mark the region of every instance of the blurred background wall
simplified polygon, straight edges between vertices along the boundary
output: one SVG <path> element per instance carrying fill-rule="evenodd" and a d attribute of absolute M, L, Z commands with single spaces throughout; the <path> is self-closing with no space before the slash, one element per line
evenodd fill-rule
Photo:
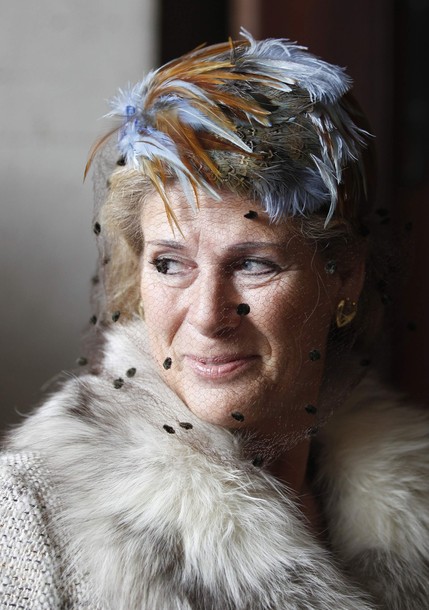
<path fill-rule="evenodd" d="M 1 187 L 0 216 L 0 427 L 18 419 L 18 412 L 24 412 L 39 399 L 43 384 L 63 369 L 73 368 L 79 353 L 79 336 L 89 317 L 88 291 L 95 264 L 95 250 L 91 228 L 92 200 L 91 182 L 83 183 L 83 173 L 88 152 L 95 138 L 106 130 L 106 126 L 100 118 L 110 109 L 107 102 L 115 93 L 118 87 L 139 79 L 157 60 L 157 6 L 155 0 L 50 0 L 5 2 L 0 1 L 0 183 Z"/>
<path fill-rule="evenodd" d="M 100 118 L 108 109 L 107 101 L 119 86 L 138 80 L 148 68 L 167 61 L 203 42 L 212 43 L 238 36 L 239 26 L 247 27 L 255 37 L 281 36 L 300 42 L 325 59 L 345 66 L 355 81 L 354 91 L 369 117 L 378 142 L 380 181 L 375 217 L 394 238 L 396 260 L 404 279 L 398 292 L 394 286 L 380 286 L 380 296 L 391 314 L 388 361 L 390 377 L 420 401 L 429 399 L 429 318 L 427 314 L 429 253 L 426 244 L 429 227 L 428 183 L 429 115 L 425 57 L 429 41 L 425 31 L 429 17 L 429 0 L 364 0 L 346 3 L 342 0 L 123 0 L 40 0 L 36 3 L 19 0 L 0 4 L 1 161 L 0 278 L 1 295 L 0 344 L 1 426 L 6 427 L 41 397 L 43 384 L 59 371 L 74 367 L 79 354 L 79 336 L 89 317 L 88 290 L 96 256 L 91 231 L 91 184 L 82 185 L 82 174 L 89 146 L 104 129 Z"/>

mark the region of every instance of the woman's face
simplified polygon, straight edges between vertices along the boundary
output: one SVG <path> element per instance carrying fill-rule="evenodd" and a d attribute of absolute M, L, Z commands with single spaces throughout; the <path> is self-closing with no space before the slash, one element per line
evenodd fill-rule
<path fill-rule="evenodd" d="M 291 218 L 279 224 L 271 224 L 266 214 L 251 201 L 226 193 L 221 203 L 201 194 L 199 212 L 193 212 L 180 190 L 172 189 L 171 197 L 182 235 L 176 228 L 173 234 L 159 196 L 153 193 L 145 203 L 142 222 L 145 241 L 141 267 L 141 294 L 153 355 L 168 386 L 175 391 L 195 415 L 206 421 L 231 428 L 242 427 L 270 432 L 311 425 L 306 405 L 316 405 L 325 357 L 328 330 L 338 301 L 344 296 L 339 274 L 326 274 L 325 263 L 316 249 L 293 231 Z M 245 217 L 251 209 L 258 212 L 256 219 Z"/>

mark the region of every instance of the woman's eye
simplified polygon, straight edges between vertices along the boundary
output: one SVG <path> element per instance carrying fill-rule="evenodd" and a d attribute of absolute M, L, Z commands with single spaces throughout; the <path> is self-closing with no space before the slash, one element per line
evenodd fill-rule
<path fill-rule="evenodd" d="M 279 266 L 271 261 L 259 259 L 245 259 L 238 264 L 238 268 L 246 273 L 250 275 L 267 275 L 278 271 Z"/>
<path fill-rule="evenodd" d="M 156 270 L 160 273 L 167 275 L 173 275 L 178 274 L 186 270 L 187 266 L 182 262 L 178 260 L 166 257 L 159 257 L 149 262 L 155 266 Z"/>

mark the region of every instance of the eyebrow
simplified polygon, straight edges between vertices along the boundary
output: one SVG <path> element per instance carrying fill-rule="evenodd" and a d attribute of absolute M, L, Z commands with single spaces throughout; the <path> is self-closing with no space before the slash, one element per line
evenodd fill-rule
<path fill-rule="evenodd" d="M 144 242 L 148 245 L 159 246 L 166 247 L 179 250 L 183 250 L 187 247 L 182 243 L 172 240 L 152 240 L 154 241 L 150 241 Z"/>
<path fill-rule="evenodd" d="M 253 241 L 241 242 L 237 244 L 233 244 L 227 248 L 227 250 L 240 252 L 249 250 L 253 250 L 273 247 L 271 248 L 281 249 L 285 248 L 285 244 L 277 242 Z M 146 242 L 147 245 L 166 247 L 181 251 L 185 250 L 187 246 L 183 243 L 172 240 L 154 240 Z"/>
<path fill-rule="evenodd" d="M 243 242 L 236 244 L 234 244 L 227 249 L 235 251 L 251 250 L 252 249 L 272 248 L 283 249 L 285 246 L 285 244 L 277 242 L 272 242 L 259 241 L 255 242 Z"/>

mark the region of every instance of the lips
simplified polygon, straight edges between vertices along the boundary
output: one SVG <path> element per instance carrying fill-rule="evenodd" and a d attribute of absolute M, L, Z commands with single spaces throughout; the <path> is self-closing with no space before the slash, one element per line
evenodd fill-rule
<path fill-rule="evenodd" d="M 205 364 L 222 364 L 226 363 L 251 357 L 244 354 L 240 354 L 234 353 L 235 354 L 226 355 L 210 356 L 212 357 L 205 356 L 187 355 L 186 357 Z"/>
<path fill-rule="evenodd" d="M 258 357 L 254 355 L 249 355 L 234 354 L 230 355 L 222 355 L 207 357 L 202 357 L 194 355 L 186 355 L 185 360 L 193 372 L 200 377 L 207 379 L 218 380 L 225 378 L 231 377 L 243 372 L 248 368 L 253 365 L 255 361 Z"/>

